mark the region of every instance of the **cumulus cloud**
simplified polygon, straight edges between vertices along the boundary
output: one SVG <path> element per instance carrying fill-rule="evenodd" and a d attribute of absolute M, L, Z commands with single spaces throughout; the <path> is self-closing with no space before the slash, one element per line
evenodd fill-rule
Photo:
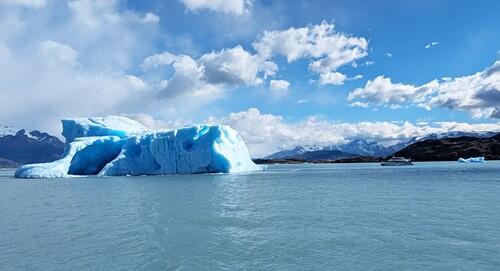
<path fill-rule="evenodd" d="M 321 24 L 315 25 L 311 25 L 301 28 L 291 28 L 281 31 L 266 31 L 261 38 L 256 41 L 253 45 L 255 49 L 262 58 L 269 59 L 275 56 L 281 56 L 285 57 L 289 63 L 302 59 L 306 59 L 310 60 L 309 69 L 313 72 L 320 75 L 320 83 L 328 84 L 331 82 L 337 84 L 341 81 L 339 75 L 336 71 L 339 67 L 353 62 L 367 55 L 368 43 L 365 38 L 359 37 L 353 37 L 343 33 L 337 32 L 334 25 L 323 22 Z"/>
<path fill-rule="evenodd" d="M 247 12 L 251 5 L 251 0 L 179 0 L 184 4 L 188 10 L 195 11 L 203 9 L 207 9 L 212 11 L 219 12 L 227 14 L 241 15 Z"/>
<path fill-rule="evenodd" d="M 347 78 L 347 76 L 341 73 L 337 72 L 330 72 L 326 73 L 320 74 L 319 83 L 321 85 L 325 85 L 329 84 L 334 85 L 343 85 L 345 81 Z"/>
<path fill-rule="evenodd" d="M 284 90 L 288 90 L 290 84 L 288 81 L 284 80 L 270 80 L 269 87 L 271 90 L 280 91 Z"/>
<path fill-rule="evenodd" d="M 153 55 L 145 58 L 141 66 L 144 70 L 157 69 L 166 66 L 173 67 L 174 72 L 171 78 L 164 78 L 161 84 L 155 84 L 165 86 L 164 94 L 170 97 L 174 94 L 193 92 L 203 93 L 211 93 L 210 97 L 215 100 L 218 96 L 214 92 L 222 94 L 227 87 L 240 87 L 261 85 L 266 79 L 275 75 L 278 70 L 278 66 L 274 61 L 274 56 L 284 56 L 291 62 L 302 58 L 310 59 L 309 69 L 319 75 L 318 83 L 322 85 L 342 85 L 345 80 L 355 80 L 361 77 L 349 78 L 335 69 L 363 57 L 367 54 L 367 41 L 363 38 L 352 37 L 334 30 L 334 25 L 323 23 L 302 28 L 291 28 L 287 30 L 265 32 L 253 45 L 254 53 L 245 49 L 240 45 L 207 53 L 197 58 L 177 55 L 167 52 Z M 279 80 L 271 80 L 269 84 L 271 90 L 288 89 L 289 83 Z M 188 63 L 188 59 L 192 69 L 184 75 L 181 73 Z"/>
<path fill-rule="evenodd" d="M 439 43 L 435 41 L 428 43 L 425 47 L 425 49 L 429 49 L 430 48 L 438 45 Z"/>
<path fill-rule="evenodd" d="M 136 55 L 150 39 L 151 32 L 145 31 L 148 26 L 140 23 L 137 19 L 143 17 L 141 14 L 127 10 L 121 10 L 118 1 L 100 1 L 79 0 L 70 2 L 54 1 L 42 9 L 29 10 L 9 6 L 2 8 L 0 22 L 0 84 L 2 88 L 0 95 L 0 123 L 14 123 L 18 126 L 34 129 L 46 129 L 54 133 L 59 130 L 59 119 L 65 117 L 114 114 L 146 108 L 152 96 L 148 94 L 150 88 L 144 80 L 128 71 Z M 35 1 L 21 1 L 25 3 L 35 3 Z"/>
<path fill-rule="evenodd" d="M 390 78 L 379 76 L 372 81 L 368 81 L 364 87 L 356 89 L 348 95 L 348 101 L 352 102 L 356 100 L 360 100 L 378 106 L 396 106 L 413 104 L 427 109 L 431 109 L 435 107 L 442 107 L 454 110 L 460 110 L 469 112 L 475 118 L 490 117 L 497 118 L 500 107 L 500 61 L 496 61 L 491 67 L 472 75 L 453 78 L 446 77 L 439 80 L 437 79 L 420 86 L 398 83 L 392 83 Z"/>
<path fill-rule="evenodd" d="M 176 55 L 166 52 L 146 57 L 141 65 L 144 70 L 157 69 L 166 66 L 171 66 L 174 71 L 172 76 L 163 80 L 160 85 L 163 89 L 160 90 L 160 97 L 169 97 L 190 95 L 194 98 L 203 98 L 204 101 L 214 100 L 221 97 L 227 87 L 234 87 L 253 86 L 262 84 L 264 79 L 275 74 L 277 67 L 273 62 L 267 61 L 262 59 L 255 54 L 249 53 L 240 46 L 211 52 L 203 55 L 196 60 L 191 57 L 186 55 Z"/>
<path fill-rule="evenodd" d="M 376 105 L 387 105 L 400 104 L 413 101 L 426 94 L 423 90 L 415 86 L 398 83 L 392 83 L 391 79 L 383 76 L 379 76 L 372 80 L 368 80 L 364 87 L 356 89 L 348 94 L 348 101 L 351 102 L 356 99 L 366 100 Z"/>
<path fill-rule="evenodd" d="M 492 123 L 472 124 L 456 122 L 417 123 L 405 122 L 389 122 L 385 121 L 375 122 L 365 122 L 349 123 L 332 121 L 313 116 L 294 123 L 288 123 L 282 116 L 262 113 L 257 108 L 251 108 L 246 111 L 233 113 L 221 118 L 210 117 L 206 122 L 213 123 L 220 123 L 229 125 L 238 131 L 246 142 L 253 157 L 262 157 L 283 149 L 290 149 L 299 145 L 305 145 L 326 146 L 345 143 L 356 138 L 363 138 L 377 141 L 387 145 L 414 137 L 424 136 L 431 133 L 441 133 L 453 131 L 500 131 L 500 123 Z"/>
<path fill-rule="evenodd" d="M 141 67 L 144 69 L 149 69 L 158 68 L 159 66 L 170 65 L 179 58 L 177 55 L 172 54 L 168 52 L 164 52 L 162 53 L 161 53 L 149 56 L 144 59 L 142 65 L 141 63 Z"/>
<path fill-rule="evenodd" d="M 149 12 L 144 15 L 144 16 L 139 19 L 139 22 L 144 23 L 150 23 L 155 24 L 159 22 L 160 21 L 160 17 L 153 13 Z"/>
<path fill-rule="evenodd" d="M 253 55 L 245 50 L 240 46 L 236 46 L 236 47 L 206 54 L 202 56 L 199 60 L 206 68 L 206 77 L 208 82 L 213 83 L 225 83 L 247 85 L 258 85 L 262 83 L 262 78 L 258 77 L 261 72 L 265 78 L 270 75 L 274 75 L 277 67 L 274 63 L 262 60 L 258 55 Z"/>

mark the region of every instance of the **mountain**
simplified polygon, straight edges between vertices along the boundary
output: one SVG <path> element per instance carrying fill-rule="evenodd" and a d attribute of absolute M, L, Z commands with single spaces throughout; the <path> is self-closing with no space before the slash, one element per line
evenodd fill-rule
<path fill-rule="evenodd" d="M 2 137 L 8 135 L 15 135 L 16 133 L 19 129 L 17 129 L 14 127 L 10 126 L 0 125 L 0 137 Z"/>
<path fill-rule="evenodd" d="M 318 150 L 316 151 L 310 151 L 291 157 L 291 158 L 295 159 L 308 161 L 327 160 L 336 160 L 340 159 L 351 158 L 359 156 L 360 155 L 349 153 L 343 152 L 339 150 Z"/>
<path fill-rule="evenodd" d="M 0 158 L 3 158 L 0 167 L 15 166 L 13 163 L 21 164 L 47 162 L 53 161 L 59 159 L 64 149 L 64 143 L 57 138 L 46 133 L 38 131 L 33 131 L 28 133 L 23 129 L 19 130 L 13 134 L 12 129 L 6 129 L 3 125 L 0 130 Z"/>
<path fill-rule="evenodd" d="M 330 149 L 315 147 L 303 147 L 299 146 L 291 150 L 287 150 L 275 153 L 265 158 L 256 160 L 264 162 L 280 161 L 289 163 L 300 162 L 330 161 L 358 157 L 359 155 L 351 153 L 347 153 L 336 149 Z"/>
<path fill-rule="evenodd" d="M 267 159 L 284 159 L 298 155 L 303 153 L 307 151 L 304 147 L 300 146 L 298 146 L 293 149 L 289 150 L 285 150 L 274 153 L 264 158 Z"/>
<path fill-rule="evenodd" d="M 468 136 L 437 139 L 430 139 L 417 142 L 395 153 L 394 156 L 399 156 L 408 157 L 415 161 L 454 161 L 461 157 L 463 158 L 483 156 L 488 160 L 496 160 L 500 159 L 500 133 L 490 137 L 472 137 Z"/>
<path fill-rule="evenodd" d="M 295 158 L 307 152 L 328 151 L 332 151 L 336 150 L 342 152 L 342 153 L 353 154 L 357 156 L 364 156 L 383 157 L 393 153 L 396 151 L 401 149 L 414 142 L 413 141 L 409 142 L 399 143 L 390 147 L 386 147 L 374 141 L 369 141 L 362 139 L 355 139 L 348 143 L 340 145 L 333 145 L 324 147 L 316 146 L 298 146 L 293 149 L 280 151 L 265 157 L 265 159 L 282 159 Z"/>
<path fill-rule="evenodd" d="M 465 137 L 484 138 L 488 138 L 496 135 L 499 132 L 489 131 L 482 131 L 478 132 L 470 131 L 472 132 L 456 131 L 449 131 L 451 132 L 439 133 L 432 133 L 420 138 L 418 138 L 418 141 L 422 141 L 432 139 L 439 139 L 454 138 Z"/>
<path fill-rule="evenodd" d="M 374 141 L 367 141 L 363 139 L 355 139 L 349 143 L 342 145 L 328 147 L 333 148 L 339 150 L 343 152 L 355 154 L 363 156 L 387 156 L 387 148 L 380 144 Z"/>
<path fill-rule="evenodd" d="M 16 162 L 7 159 L 1 158 L 0 159 L 0 168 L 16 168 L 20 166 L 20 164 Z"/>

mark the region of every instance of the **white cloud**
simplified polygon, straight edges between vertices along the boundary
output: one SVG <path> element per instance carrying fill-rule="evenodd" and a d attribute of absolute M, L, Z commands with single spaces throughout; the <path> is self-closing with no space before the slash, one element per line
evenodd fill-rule
<path fill-rule="evenodd" d="M 446 77 L 439 80 L 434 80 L 425 84 L 420 86 L 416 86 L 398 83 L 392 83 L 390 78 L 379 76 L 372 81 L 368 81 L 364 87 L 356 89 L 348 95 L 348 101 L 352 102 L 356 100 L 361 100 L 379 106 L 385 106 L 394 107 L 406 104 L 411 104 L 428 109 L 436 107 L 442 107 L 454 110 L 460 110 L 469 112 L 475 118 L 488 117 L 492 117 L 496 118 L 500 117 L 500 87 L 500 61 L 496 61 L 491 67 L 472 75 L 453 78 Z"/>
<path fill-rule="evenodd" d="M 169 78 L 163 79 L 159 90 L 160 97 L 164 97 L 172 98 L 176 96 L 181 96 L 192 95 L 192 98 L 202 99 L 206 102 L 215 100 L 222 97 L 228 87 L 238 87 L 259 85 L 269 76 L 273 76 L 277 68 L 275 63 L 261 59 L 256 55 L 245 51 L 240 45 L 236 47 L 213 52 L 202 55 L 200 58 L 196 59 L 186 55 L 176 55 L 166 52 L 150 56 L 144 59 L 141 67 L 146 70 L 157 69 L 163 66 L 171 66 L 174 71 L 173 75 Z"/>
<path fill-rule="evenodd" d="M 280 91 L 284 90 L 288 90 L 290 84 L 288 81 L 284 80 L 270 80 L 269 87 L 272 90 Z"/>
<path fill-rule="evenodd" d="M 1 5 L 12 6 L 22 6 L 34 8 L 40 8 L 45 6 L 46 4 L 46 0 L 1 0 L 0 3 L 0 7 Z"/>
<path fill-rule="evenodd" d="M 66 64 L 72 66 L 76 64 L 78 55 L 76 51 L 71 47 L 67 45 L 56 42 L 54 41 L 48 40 L 42 42 L 39 47 L 41 53 L 47 62 L 55 63 L 56 64 L 61 63 Z"/>
<path fill-rule="evenodd" d="M 324 83 L 333 77 L 330 73 L 334 73 L 341 66 L 351 63 L 367 55 L 368 42 L 362 37 L 354 37 L 335 31 L 335 25 L 322 22 L 321 24 L 308 26 L 301 28 L 292 28 L 282 31 L 266 31 L 261 38 L 256 41 L 253 45 L 255 49 L 262 58 L 269 59 L 276 55 L 285 57 L 289 63 L 301 59 L 310 59 L 309 69 L 313 72 L 324 76 Z M 336 77 L 338 83 L 338 75 L 334 75 Z"/>
<path fill-rule="evenodd" d="M 170 65 L 179 58 L 177 57 L 179 56 L 170 53 L 168 52 L 165 52 L 161 53 L 146 57 L 141 65 L 142 69 L 151 69 L 159 67 L 159 66 Z"/>
<path fill-rule="evenodd" d="M 310 145 L 325 146 L 344 143 L 355 138 L 362 138 L 374 140 L 387 144 L 391 144 L 417 136 L 422 136 L 432 133 L 440 133 L 452 131 L 500 131 L 500 123 L 491 123 L 473 124 L 454 122 L 421 123 L 417 124 L 409 122 L 389 122 L 385 121 L 375 122 L 344 123 L 325 120 L 314 116 L 294 123 L 287 123 L 280 115 L 262 114 L 257 108 L 251 108 L 246 111 L 231 114 L 221 118 L 210 117 L 206 122 L 213 123 L 220 123 L 229 125 L 238 131 L 246 142 L 253 157 L 262 157 L 283 149 L 289 149 L 299 145 Z"/>
<path fill-rule="evenodd" d="M 203 9 L 207 9 L 212 11 L 224 13 L 229 14 L 241 15 L 247 12 L 251 5 L 251 0 L 179 0 L 184 4 L 188 10 L 194 11 Z"/>
<path fill-rule="evenodd" d="M 359 74 L 353 77 L 349 78 L 349 80 L 359 80 L 363 78 L 363 75 Z"/>
<path fill-rule="evenodd" d="M 185 86 L 180 88 L 185 91 L 165 91 L 165 93 L 179 93 L 198 88 L 203 89 L 219 89 L 221 94 L 226 87 L 254 86 L 262 84 L 269 77 L 274 76 L 278 68 L 272 57 L 279 55 L 286 56 L 289 61 L 293 61 L 303 58 L 311 59 L 310 69 L 319 74 L 319 83 L 323 85 L 328 84 L 342 85 L 345 80 L 351 80 L 360 79 L 359 75 L 353 78 L 349 78 L 345 75 L 335 71 L 338 67 L 352 62 L 366 55 L 367 43 L 364 38 L 351 37 L 334 31 L 334 25 L 324 22 L 321 24 L 297 29 L 293 28 L 283 31 L 275 31 L 267 32 L 253 44 L 256 53 L 249 52 L 240 45 L 233 47 L 207 53 L 196 59 L 189 57 L 200 69 L 191 76 L 175 77 L 178 72 L 174 67 L 175 86 Z M 144 70 L 159 68 L 163 66 L 172 66 L 179 61 L 180 56 L 166 52 L 146 57 L 141 65 Z M 270 81 L 270 88 L 275 90 L 279 87 L 284 89 L 284 84 L 278 80 Z M 166 85 L 172 85 L 172 79 L 166 78 Z M 187 81 L 181 84 L 180 78 L 184 78 Z M 196 83 L 191 82 L 195 78 Z"/>
<path fill-rule="evenodd" d="M 389 58 L 392 58 L 393 54 L 388 52 L 389 53 L 384 54 Z"/>
<path fill-rule="evenodd" d="M 59 131 L 59 119 L 65 117 L 114 114 L 142 110 L 151 110 L 150 104 L 154 102 L 151 87 L 142 79 L 128 72 L 134 59 L 151 39 L 155 31 L 144 31 L 147 26 L 138 22 L 139 14 L 131 11 L 118 9 L 118 1 L 53 1 L 43 9 L 23 9 L 8 7 L 1 10 L 0 23 L 0 84 L 3 88 L 0 92 L 0 123 L 16 122 L 16 125 L 30 129 L 44 129 L 54 133 Z"/>
<path fill-rule="evenodd" d="M 430 48 L 438 45 L 439 43 L 435 41 L 428 43 L 425 47 L 425 49 L 429 49 Z"/>
<path fill-rule="evenodd" d="M 343 85 L 345 81 L 346 79 L 347 81 L 347 76 L 341 73 L 337 72 L 330 72 L 326 73 L 320 74 L 319 80 L 319 84 L 321 85 L 325 85 L 329 84 L 334 85 Z"/>
<path fill-rule="evenodd" d="M 98 0 L 73 0 L 68 2 L 68 6 L 73 13 L 75 20 L 82 24 L 89 27 L 96 28 L 102 26 L 102 25 L 119 23 L 121 19 L 120 14 L 116 10 L 117 0 L 100 1 Z"/>
<path fill-rule="evenodd" d="M 258 85 L 262 83 L 262 78 L 258 77 L 260 73 L 263 73 L 264 78 L 274 74 L 278 67 L 273 62 L 263 61 L 258 55 L 253 55 L 246 51 L 240 46 L 236 46 L 236 47 L 206 54 L 202 56 L 198 61 L 206 67 L 206 78 L 208 82 L 217 84 L 218 83 L 226 83 L 240 85 Z"/>
<path fill-rule="evenodd" d="M 367 100 L 375 105 L 396 104 L 404 103 L 415 100 L 419 94 L 424 94 L 415 86 L 398 83 L 392 83 L 390 78 L 386 78 L 383 76 L 378 76 L 372 81 L 368 80 L 365 86 L 354 90 L 348 96 L 348 101 L 350 102 L 357 99 Z"/>
<path fill-rule="evenodd" d="M 357 107 L 368 108 L 369 107 L 369 103 L 362 102 L 358 101 L 354 101 L 356 102 L 349 103 L 349 106 L 353 107 Z"/>
<path fill-rule="evenodd" d="M 205 72 L 205 67 L 200 63 L 188 56 L 182 55 L 183 56 L 178 56 L 174 62 L 171 63 L 174 70 L 174 75 L 164 82 L 164 88 L 160 90 L 160 97 L 165 98 L 188 97 L 192 100 L 197 99 L 201 99 L 207 101 L 219 98 L 222 89 L 215 85 L 209 83 L 204 80 Z"/>
<path fill-rule="evenodd" d="M 150 23 L 155 24 L 159 22 L 160 21 L 160 17 L 154 13 L 148 12 L 141 18 L 138 20 L 142 23 Z"/>

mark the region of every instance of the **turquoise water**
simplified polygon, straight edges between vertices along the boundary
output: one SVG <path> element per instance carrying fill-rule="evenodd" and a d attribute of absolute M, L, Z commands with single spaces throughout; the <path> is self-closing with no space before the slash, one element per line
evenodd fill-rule
<path fill-rule="evenodd" d="M 412 167 L 381 167 L 377 164 L 289 165 L 270 166 L 268 171 L 249 174 L 231 175 L 189 175 L 146 177 L 81 178 L 48 180 L 21 180 L 11 178 L 13 171 L 0 171 L 0 270 L 424 270 L 500 270 L 500 163 L 464 164 L 444 163 L 418 163 Z"/>

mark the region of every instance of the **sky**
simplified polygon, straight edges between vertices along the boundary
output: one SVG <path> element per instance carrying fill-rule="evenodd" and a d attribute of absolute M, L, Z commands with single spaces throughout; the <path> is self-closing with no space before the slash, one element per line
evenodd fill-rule
<path fill-rule="evenodd" d="M 60 133 L 60 118 L 121 115 L 136 119 L 152 129 L 170 129 L 195 123 L 219 123 L 234 127 L 246 141 L 252 156 L 258 157 L 300 145 L 329 145 L 345 143 L 357 138 L 371 139 L 387 145 L 415 136 L 450 131 L 500 131 L 500 1 L 423 1 L 243 0 L 0 0 L 0 124 Z"/>

